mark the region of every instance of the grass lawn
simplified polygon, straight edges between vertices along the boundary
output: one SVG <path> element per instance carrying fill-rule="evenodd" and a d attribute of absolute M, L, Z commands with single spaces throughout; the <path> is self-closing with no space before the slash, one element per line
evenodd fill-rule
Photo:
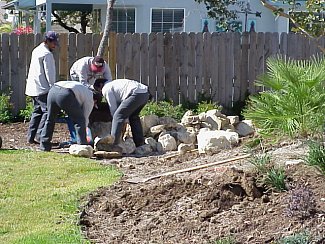
<path fill-rule="evenodd" d="M 96 161 L 64 154 L 27 151 L 23 150 L 0 150 L 0 243 L 54 243 L 88 243 L 83 238 L 78 225 L 78 221 L 79 213 L 78 208 L 82 203 L 82 197 L 101 186 L 107 186 L 111 184 L 120 177 L 120 173 L 113 167 L 102 166 Z"/>

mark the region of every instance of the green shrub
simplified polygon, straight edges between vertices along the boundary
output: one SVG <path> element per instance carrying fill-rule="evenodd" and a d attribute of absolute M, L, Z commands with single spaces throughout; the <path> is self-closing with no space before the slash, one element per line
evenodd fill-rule
<path fill-rule="evenodd" d="M 269 188 L 274 189 L 278 191 L 285 191 L 286 189 L 285 178 L 286 180 L 285 172 L 283 168 L 281 167 L 277 168 L 273 167 L 270 169 L 268 169 L 264 177 L 264 181 L 265 185 Z"/>
<path fill-rule="evenodd" d="M 10 102 L 10 95 L 4 94 L 0 94 L 0 122 L 4 123 L 8 123 L 9 122 L 13 119 L 13 116 L 11 111 L 12 107 L 12 104 Z"/>
<path fill-rule="evenodd" d="M 293 234 L 295 235 L 288 236 L 283 238 L 279 240 L 279 244 L 307 244 L 311 243 L 311 239 L 310 235 L 306 232 L 304 230 L 304 232 Z"/>
<path fill-rule="evenodd" d="M 235 244 L 236 242 L 234 238 L 232 237 L 226 237 L 219 239 L 214 242 L 214 244 Z"/>
<path fill-rule="evenodd" d="M 320 133 L 323 131 L 323 116 L 325 112 L 325 88 L 324 84 L 325 76 L 325 58 L 314 58 L 310 60 L 298 60 L 283 59 L 279 58 L 271 58 L 267 60 L 268 72 L 257 79 L 257 85 L 266 87 L 270 89 L 257 95 L 250 96 L 248 104 L 243 113 L 245 118 L 253 120 L 256 127 L 260 129 L 260 133 L 265 136 L 269 135 L 297 137 Z"/>
<path fill-rule="evenodd" d="M 27 97 L 26 100 L 26 108 L 19 111 L 19 117 L 23 119 L 25 121 L 29 121 L 34 108 L 33 105 L 31 97 Z"/>
<path fill-rule="evenodd" d="M 197 114 L 199 114 L 203 112 L 207 112 L 207 111 L 215 109 L 220 110 L 222 110 L 222 106 L 218 105 L 217 104 L 217 103 L 209 101 L 203 101 L 198 104 L 196 109 L 195 110 Z"/>
<path fill-rule="evenodd" d="M 262 154 L 258 155 L 253 155 L 252 160 L 251 159 L 250 163 L 253 164 L 256 169 L 258 173 L 263 174 L 265 174 L 268 170 L 268 164 L 270 163 L 271 159 L 271 158 L 269 154 Z"/>
<path fill-rule="evenodd" d="M 325 173 L 325 146 L 320 142 L 309 142 L 309 149 L 307 154 L 305 158 L 305 162 L 309 165 L 313 166 L 320 170 L 324 175 Z"/>
<path fill-rule="evenodd" d="M 153 114 L 158 116 L 159 117 L 167 116 L 170 117 L 174 118 L 176 121 L 180 121 L 185 112 L 184 108 L 180 105 L 173 106 L 173 103 L 168 101 L 161 101 L 157 102 L 148 102 L 145 107 L 141 110 L 140 116 L 151 115 Z"/>

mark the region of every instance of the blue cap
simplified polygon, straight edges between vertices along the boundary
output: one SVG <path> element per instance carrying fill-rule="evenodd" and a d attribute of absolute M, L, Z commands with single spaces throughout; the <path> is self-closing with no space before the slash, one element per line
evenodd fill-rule
<path fill-rule="evenodd" d="M 53 31 L 48 31 L 45 35 L 45 41 L 54 42 L 57 44 L 58 44 L 59 38 L 57 33 Z"/>

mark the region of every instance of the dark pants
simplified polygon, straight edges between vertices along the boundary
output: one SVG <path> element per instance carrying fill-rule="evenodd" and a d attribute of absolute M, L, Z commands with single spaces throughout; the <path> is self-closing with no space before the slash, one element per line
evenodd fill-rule
<path fill-rule="evenodd" d="M 149 95 L 148 93 L 139 93 L 137 94 L 132 94 L 119 105 L 113 116 L 111 133 L 115 138 L 114 144 L 119 143 L 122 131 L 123 125 L 126 119 L 129 119 L 129 123 L 131 128 L 134 144 L 138 147 L 144 144 L 144 140 L 143 131 L 140 119 L 139 114 L 148 101 Z"/>
<path fill-rule="evenodd" d="M 32 97 L 33 105 L 34 109 L 32 113 L 29 125 L 27 136 L 27 141 L 31 143 L 33 143 L 36 139 L 38 142 L 47 117 L 47 98 L 48 94 L 47 93 L 39 96 Z"/>
<path fill-rule="evenodd" d="M 83 111 L 74 94 L 71 89 L 62 88 L 54 85 L 50 90 L 48 96 L 47 102 L 48 106 L 48 114 L 46 122 L 44 127 L 42 131 L 40 142 L 40 149 L 46 151 L 51 151 L 51 142 L 57 117 L 61 109 L 66 112 L 66 113 L 72 121 L 76 130 L 77 136 L 77 144 L 88 144 L 86 138 L 86 120 L 84 116 Z"/>

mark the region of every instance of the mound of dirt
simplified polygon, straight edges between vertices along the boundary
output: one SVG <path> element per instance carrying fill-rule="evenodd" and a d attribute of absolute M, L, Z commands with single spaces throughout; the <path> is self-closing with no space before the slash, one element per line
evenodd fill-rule
<path fill-rule="evenodd" d="M 285 212 L 288 207 L 288 198 L 291 192 L 273 193 L 260 186 L 255 175 L 233 167 L 227 167 L 221 172 L 208 170 L 177 176 L 167 177 L 147 183 L 133 185 L 122 181 L 110 187 L 103 189 L 90 196 L 88 204 L 84 209 L 81 216 L 81 223 L 88 238 L 96 243 L 211 243 L 223 237 L 232 237 L 239 243 L 270 243 L 282 237 L 305 230 L 310 232 L 316 243 L 325 243 L 325 226 L 324 177 L 312 168 L 301 164 L 287 168 L 287 173 L 289 185 L 303 184 L 313 192 L 316 203 L 316 213 L 301 221 L 296 218 L 286 216 Z"/>

